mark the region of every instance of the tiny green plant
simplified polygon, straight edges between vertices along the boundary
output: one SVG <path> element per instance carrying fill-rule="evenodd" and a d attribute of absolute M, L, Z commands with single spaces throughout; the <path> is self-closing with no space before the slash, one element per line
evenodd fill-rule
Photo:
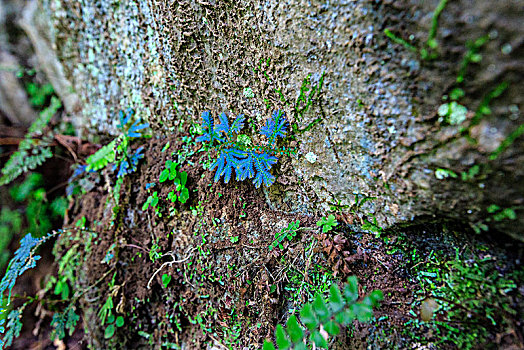
<path fill-rule="evenodd" d="M 275 238 L 274 240 L 269 247 L 270 252 L 273 249 L 278 246 L 281 249 L 283 249 L 282 242 L 287 238 L 290 242 L 297 234 L 297 232 L 299 228 L 300 222 L 301 221 L 297 220 L 294 222 L 289 223 L 287 227 L 283 228 L 279 233 L 275 234 Z"/>
<path fill-rule="evenodd" d="M 109 339 L 113 337 L 115 333 L 117 328 L 122 327 L 124 324 L 124 320 L 123 316 L 119 316 L 115 317 L 115 315 L 111 314 L 107 319 L 108 324 L 104 332 L 104 337 L 105 339 Z"/>
<path fill-rule="evenodd" d="M 502 208 L 497 205 L 493 204 L 486 208 L 486 210 L 489 215 L 488 217 L 481 221 L 471 224 L 471 226 L 476 233 L 478 234 L 484 231 L 490 230 L 488 224 L 494 222 L 499 222 L 505 220 L 517 220 L 517 213 L 514 211 L 519 207 L 514 207 Z"/>
<path fill-rule="evenodd" d="M 480 166 L 478 165 L 474 165 L 467 170 L 468 171 L 462 172 L 461 173 L 461 179 L 464 181 L 469 181 L 475 178 L 480 172 Z"/>
<path fill-rule="evenodd" d="M 468 41 L 466 44 L 467 50 L 465 54 L 461 63 L 458 75 L 455 82 L 460 83 L 464 82 L 465 77 L 468 65 L 471 63 L 477 63 L 482 60 L 482 56 L 479 52 L 482 47 L 490 40 L 490 34 L 481 37 L 473 41 Z"/>
<path fill-rule="evenodd" d="M 356 276 L 350 276 L 342 292 L 336 284 L 331 284 L 330 293 L 327 303 L 321 294 L 317 294 L 314 301 L 305 305 L 300 311 L 300 318 L 294 315 L 290 316 L 285 327 L 279 324 L 276 328 L 275 335 L 277 348 L 281 350 L 294 349 L 306 349 L 310 346 L 326 348 L 328 344 L 329 336 L 335 336 L 339 334 L 342 327 L 349 325 L 352 321 L 357 320 L 361 322 L 369 322 L 373 316 L 373 307 L 377 307 L 383 299 L 383 293 L 379 290 L 375 290 L 358 302 L 358 284 Z M 265 340 L 263 350 L 275 350 L 275 345 L 271 341 Z M 299 324 L 299 319 L 306 329 Z"/>
<path fill-rule="evenodd" d="M 372 218 L 372 222 L 366 219 L 364 219 L 364 224 L 362 225 L 362 229 L 365 230 L 375 233 L 376 237 L 380 237 L 381 234 L 384 233 L 384 228 L 378 225 L 378 223 L 376 218 L 373 214 Z"/>
<path fill-rule="evenodd" d="M 157 191 L 156 191 L 151 195 L 149 195 L 145 203 L 143 204 L 142 209 L 143 211 L 147 210 L 151 205 L 152 208 L 156 208 L 157 205 L 159 200 Z"/>
<path fill-rule="evenodd" d="M 439 168 L 438 167 L 435 171 L 435 176 L 438 180 L 442 180 L 448 178 L 457 178 L 458 176 L 456 173 L 449 169 Z"/>
<path fill-rule="evenodd" d="M 37 107 L 42 107 L 45 103 L 49 96 L 53 95 L 54 91 L 53 86 L 49 83 L 44 84 L 42 85 L 38 85 L 34 83 L 30 82 L 31 83 L 26 84 L 26 90 L 30 98 L 30 102 L 32 106 Z"/>
<path fill-rule="evenodd" d="M 172 276 L 168 274 L 163 274 L 162 277 L 162 284 L 164 288 L 168 288 L 167 287 L 169 284 L 172 278 Z"/>
<path fill-rule="evenodd" d="M 107 321 L 107 325 L 105 329 L 104 336 L 107 339 L 113 337 L 117 327 L 123 326 L 124 320 L 122 316 L 116 317 L 113 310 L 114 308 L 113 296 L 114 296 L 116 272 L 113 275 L 111 280 L 108 285 L 110 293 L 107 297 L 106 300 L 100 309 L 98 313 L 99 318 L 103 327 Z"/>
<path fill-rule="evenodd" d="M 415 53 L 418 53 L 423 60 L 432 60 L 438 57 L 438 53 L 436 51 L 438 47 L 438 42 L 436 38 L 437 34 L 438 26 L 438 20 L 442 12 L 447 4 L 448 0 L 440 0 L 439 4 L 438 4 L 433 13 L 431 26 L 429 31 L 428 36 L 421 48 L 416 47 L 400 37 L 396 35 L 387 28 L 384 30 L 384 34 L 392 41 L 403 46 L 407 49 Z"/>
<path fill-rule="evenodd" d="M 84 171 L 98 171 L 106 167 L 108 164 L 113 163 L 112 171 L 118 170 L 117 177 L 120 178 L 132 172 L 136 171 L 139 160 L 144 157 L 143 152 L 143 147 L 139 147 L 133 154 L 129 153 L 129 144 L 131 139 L 142 137 L 142 130 L 150 126 L 147 124 L 139 124 L 140 120 L 135 121 L 132 125 L 131 120 L 134 113 L 130 108 L 125 115 L 121 110 L 119 114 L 120 122 L 118 127 L 122 132 L 118 137 L 92 155 L 86 160 L 87 166 Z"/>
<path fill-rule="evenodd" d="M 149 257 L 152 262 L 154 262 L 162 257 L 161 251 L 160 253 L 161 248 L 158 244 L 158 240 L 157 242 L 153 242 L 151 249 L 149 251 Z"/>
<path fill-rule="evenodd" d="M 512 220 L 516 220 L 517 216 L 513 208 L 502 208 L 494 204 L 492 204 L 487 208 L 487 212 L 491 214 L 492 214 L 492 219 L 495 221 L 501 221 L 507 219 Z"/>
<path fill-rule="evenodd" d="M 438 109 L 438 115 L 444 119 L 448 124 L 453 125 L 459 125 L 463 123 L 466 119 L 468 111 L 466 107 L 460 104 L 455 101 L 450 101 L 452 102 L 442 104 Z"/>
<path fill-rule="evenodd" d="M 64 312 L 55 312 L 52 319 L 51 324 L 54 328 L 51 334 L 51 339 L 53 340 L 57 338 L 62 340 L 66 335 L 66 330 L 70 337 L 76 328 L 77 323 L 80 319 L 80 317 L 75 311 L 74 307 L 70 304 Z"/>
<path fill-rule="evenodd" d="M 329 216 L 323 218 L 317 222 L 317 226 L 322 228 L 322 233 L 326 233 L 330 231 L 336 226 L 338 225 L 338 223 L 334 215 L 333 214 L 329 214 Z"/>
<path fill-rule="evenodd" d="M 174 162 L 168 159 L 165 164 L 165 169 L 161 173 L 159 177 L 159 182 L 162 183 L 168 180 L 173 181 L 175 188 L 173 191 L 169 192 L 168 197 L 169 200 L 174 203 L 178 199 L 181 203 L 185 203 L 189 198 L 189 190 L 185 186 L 187 182 L 187 172 L 181 172 L 177 170 L 178 163 Z"/>
<path fill-rule="evenodd" d="M 43 176 L 38 173 L 29 173 L 21 184 L 12 186 L 10 190 L 11 196 L 15 202 L 23 202 L 26 204 L 25 209 L 25 214 L 28 225 L 28 231 L 38 237 L 46 233 L 51 229 L 52 223 L 52 219 L 63 217 L 68 205 L 67 200 L 63 197 L 58 197 L 51 201 L 47 200 L 46 192 L 43 186 Z"/>
<path fill-rule="evenodd" d="M 319 96 L 324 80 L 325 72 L 323 72 L 320 77 L 319 81 L 317 85 L 311 86 L 311 74 L 309 74 L 304 79 L 301 86 L 299 95 L 295 104 L 295 109 L 296 115 L 302 118 L 311 106 L 314 100 Z"/>
<path fill-rule="evenodd" d="M 513 144 L 515 140 L 516 140 L 523 135 L 524 135 L 524 123 L 522 123 L 502 141 L 495 151 L 492 152 L 489 157 L 490 160 L 494 160 L 508 148 Z"/>
<path fill-rule="evenodd" d="M 10 253 L 8 248 L 13 236 L 21 231 L 23 219 L 22 215 L 18 211 L 10 209 L 6 207 L 2 207 L 0 214 L 0 269 L 3 269 L 8 261 L 10 256 Z"/>

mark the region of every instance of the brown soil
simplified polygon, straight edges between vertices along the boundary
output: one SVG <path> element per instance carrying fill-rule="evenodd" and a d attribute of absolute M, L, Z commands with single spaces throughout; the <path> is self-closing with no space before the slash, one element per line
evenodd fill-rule
<path fill-rule="evenodd" d="M 347 276 L 356 275 L 360 282 L 361 294 L 378 288 L 384 292 L 385 300 L 376 312 L 377 321 L 371 325 L 355 323 L 351 331 L 337 338 L 334 348 L 366 348 L 371 345 L 382 349 L 389 346 L 406 347 L 409 343 L 402 331 L 406 322 L 419 316 L 410 312 L 416 301 L 420 302 L 420 288 L 411 271 L 409 252 L 415 247 L 424 256 L 432 250 L 440 251 L 452 258 L 456 247 L 476 246 L 478 239 L 455 238 L 452 233 L 463 229 L 450 223 L 453 229 L 443 230 L 441 224 L 430 224 L 394 229 L 378 238 L 372 234 L 359 232 L 353 224 L 363 219 L 350 213 L 336 214 L 340 224 L 337 229 L 326 234 L 320 233 L 316 225 L 317 217 L 295 214 L 272 209 L 274 192 L 255 188 L 251 183 L 232 180 L 229 184 L 213 182 L 214 173 L 203 169 L 201 164 L 207 157 L 205 153 L 193 153 L 200 146 L 181 142 L 182 135 L 176 133 L 166 138 L 150 140 L 147 144 L 146 157 L 138 172 L 129 176 L 124 183 L 117 216 L 112 225 L 106 203 L 108 196 L 102 186 L 78 199 L 70 214 L 70 224 L 85 215 L 89 227 L 97 234 L 90 250 L 79 249 L 86 259 L 77 288 L 94 287 L 88 301 L 81 302 L 89 337 L 86 341 L 96 348 L 112 347 L 137 349 L 164 343 L 184 344 L 193 349 L 205 348 L 209 344 L 239 348 L 246 346 L 260 347 L 265 338 L 270 338 L 277 322 L 286 322 L 287 310 L 312 300 L 306 290 L 292 297 L 293 278 L 302 273 L 305 285 L 314 285 L 324 273 L 335 281 L 344 281 Z M 176 151 L 190 155 L 180 169 L 188 172 L 189 202 L 172 204 L 165 199 L 172 188 L 167 182 L 159 185 L 158 178 L 166 159 L 176 159 Z M 109 341 L 104 340 L 97 313 L 109 293 L 113 295 L 117 313 L 125 316 L 125 331 L 120 331 Z M 276 232 L 294 220 L 300 220 L 301 230 L 296 238 L 271 252 L 268 248 Z M 159 191 L 161 218 L 150 208 L 143 212 L 139 209 L 152 191 Z M 116 244 L 115 257 L 107 264 L 101 263 L 112 244 Z M 169 254 L 152 261 L 148 255 L 156 242 L 160 254 Z M 166 289 L 162 285 L 162 274 L 168 274 L 173 277 Z M 115 288 L 108 290 L 108 283 L 115 274 Z M 239 331 L 236 338 L 230 334 L 236 325 Z M 160 151 L 168 141 L 171 145 L 167 152 Z M 147 192 L 144 184 L 158 183 Z M 177 211 L 170 217 L 169 207 L 174 207 Z M 68 243 L 62 238 L 60 243 L 67 247 Z M 497 251 L 492 241 L 490 250 Z M 182 262 L 168 264 L 175 259 Z M 516 258 L 510 254 L 505 259 Z"/>

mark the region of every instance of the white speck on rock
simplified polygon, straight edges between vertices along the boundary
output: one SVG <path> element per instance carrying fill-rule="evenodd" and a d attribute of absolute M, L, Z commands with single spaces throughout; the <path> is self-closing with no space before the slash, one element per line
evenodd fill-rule
<path fill-rule="evenodd" d="M 311 163 L 313 164 L 314 163 L 317 161 L 317 155 L 312 152 L 308 152 L 305 156 L 306 160 Z"/>

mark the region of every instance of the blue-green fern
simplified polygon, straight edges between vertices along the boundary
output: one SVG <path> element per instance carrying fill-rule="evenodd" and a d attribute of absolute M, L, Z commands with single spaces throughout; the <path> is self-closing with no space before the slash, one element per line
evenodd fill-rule
<path fill-rule="evenodd" d="M 20 242 L 20 248 L 16 251 L 14 256 L 9 263 L 5 275 L 0 283 L 0 304 L 2 307 L 0 313 L 3 317 L 0 321 L 0 333 L 4 334 L 0 342 L 0 348 L 4 348 L 10 346 L 14 338 L 18 337 L 22 326 L 20 318 L 27 303 L 17 308 L 13 309 L 7 314 L 7 308 L 10 306 L 12 290 L 18 277 L 22 275 L 27 270 L 36 267 L 36 262 L 40 259 L 40 255 L 36 255 L 36 251 L 39 246 L 50 238 L 60 234 L 63 230 L 58 230 L 40 238 L 36 238 L 29 234 L 22 238 Z M 8 291 L 7 300 L 3 298 L 6 291 Z M 5 318 L 7 318 L 7 324 L 5 324 Z"/>
<path fill-rule="evenodd" d="M 260 132 L 260 134 L 268 138 L 268 142 L 267 146 L 246 147 L 235 140 L 235 136 L 239 134 L 244 125 L 245 118 L 242 114 L 238 115 L 230 125 L 228 117 L 225 113 L 220 113 L 219 118 L 220 124 L 215 125 L 209 111 L 202 112 L 202 124 L 203 134 L 196 139 L 197 142 L 206 142 L 212 147 L 216 147 L 219 153 L 218 157 L 209 169 L 213 170 L 216 168 L 214 180 L 217 183 L 223 176 L 225 184 L 229 182 L 235 169 L 236 180 L 242 181 L 248 178 L 253 179 L 253 182 L 258 189 L 262 183 L 267 187 L 271 186 L 275 181 L 275 177 L 270 172 L 272 165 L 276 164 L 277 160 L 276 154 L 280 152 L 276 147 L 276 142 L 278 137 L 285 137 L 287 130 L 287 123 L 284 112 L 277 110 L 272 115 Z"/>

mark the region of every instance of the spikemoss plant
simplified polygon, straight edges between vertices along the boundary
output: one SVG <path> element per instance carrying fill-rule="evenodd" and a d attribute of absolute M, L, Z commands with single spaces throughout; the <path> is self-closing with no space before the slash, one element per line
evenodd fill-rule
<path fill-rule="evenodd" d="M 285 137 L 287 130 L 287 123 L 284 112 L 276 110 L 259 133 L 268 139 L 267 143 L 254 146 L 236 137 L 244 126 L 245 119 L 242 114 L 238 115 L 230 125 L 229 119 L 225 113 L 220 114 L 219 118 L 220 124 L 215 125 L 209 111 L 202 113 L 202 124 L 203 134 L 196 139 L 197 142 L 206 142 L 208 148 L 216 148 L 219 156 L 209 169 L 217 169 L 213 181 L 218 182 L 223 175 L 225 184 L 229 182 L 235 169 L 236 179 L 242 181 L 248 178 L 254 178 L 253 182 L 258 189 L 262 183 L 268 187 L 274 183 L 275 177 L 270 172 L 271 167 L 277 162 L 276 154 L 281 153 L 286 149 L 281 150 L 276 147 L 277 139 Z"/>

